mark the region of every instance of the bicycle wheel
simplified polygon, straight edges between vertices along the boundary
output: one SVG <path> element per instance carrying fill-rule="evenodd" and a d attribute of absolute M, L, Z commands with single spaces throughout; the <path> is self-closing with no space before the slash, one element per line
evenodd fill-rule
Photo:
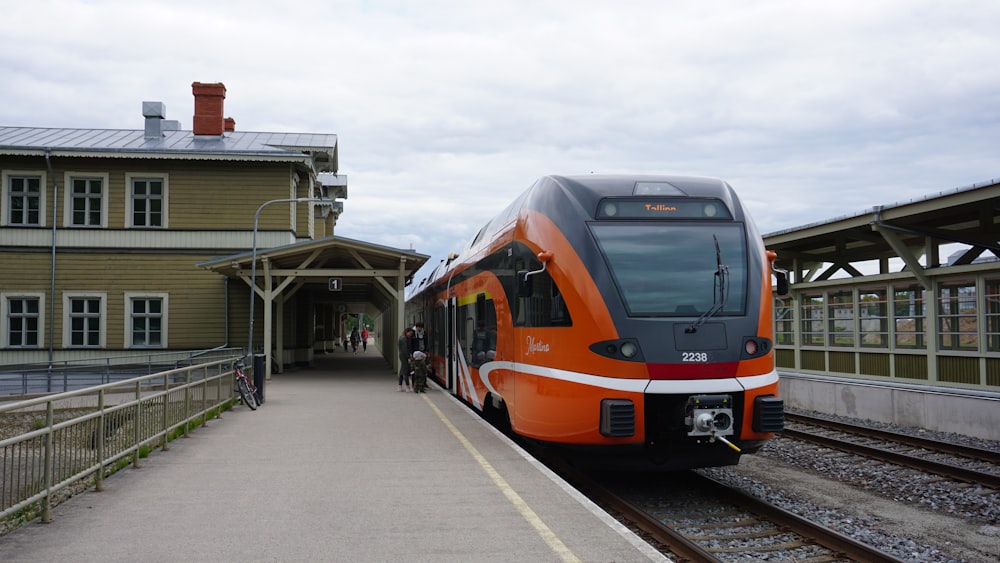
<path fill-rule="evenodd" d="M 256 410 L 257 406 L 256 398 L 250 389 L 248 382 L 244 379 L 240 378 L 238 381 L 238 392 L 244 404 L 252 410 Z"/>

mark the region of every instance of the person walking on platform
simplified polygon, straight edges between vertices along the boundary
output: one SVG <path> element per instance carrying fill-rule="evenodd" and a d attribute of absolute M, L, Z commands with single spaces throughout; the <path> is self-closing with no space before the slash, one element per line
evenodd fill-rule
<path fill-rule="evenodd" d="M 428 368 L 426 360 L 426 355 L 420 351 L 414 351 L 411 364 L 413 379 L 413 393 L 426 393 L 427 383 Z"/>
<path fill-rule="evenodd" d="M 356 353 L 361 339 L 360 335 L 357 329 L 358 328 L 354 328 L 350 335 L 350 340 L 352 348 L 353 353 Z"/>
<path fill-rule="evenodd" d="M 361 331 L 361 341 L 363 349 L 366 353 L 367 348 L 367 344 L 370 337 L 370 334 L 366 327 Z"/>
<path fill-rule="evenodd" d="M 411 341 L 413 334 L 413 330 L 408 328 L 404 330 L 399 339 L 397 352 L 400 363 L 398 378 L 399 392 L 412 391 L 410 375 L 410 359 L 412 354 Z"/>

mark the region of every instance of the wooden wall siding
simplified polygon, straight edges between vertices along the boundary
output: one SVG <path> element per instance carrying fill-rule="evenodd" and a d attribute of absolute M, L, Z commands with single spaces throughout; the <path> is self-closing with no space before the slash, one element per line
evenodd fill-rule
<path fill-rule="evenodd" d="M 158 250 L 175 249 L 183 251 L 201 250 L 219 255 L 251 250 L 253 238 L 251 231 L 238 230 L 228 231 L 215 231 L 195 230 L 181 231 L 173 229 L 164 230 L 130 229 L 57 229 L 57 251 L 62 252 L 92 251 L 99 249 L 131 250 L 154 248 Z M 35 248 L 48 253 L 51 247 L 51 228 L 21 228 L 5 227 L 2 233 L 2 246 L 9 248 Z M 287 230 L 258 232 L 257 237 L 258 248 L 288 245 L 296 242 L 294 235 Z M 4 263 L 0 253 L 0 266 Z"/>
<path fill-rule="evenodd" d="M 63 312 L 63 293 L 93 291 L 107 293 L 107 345 L 110 350 L 123 349 L 125 342 L 125 293 L 169 293 L 168 329 L 169 349 L 198 349 L 219 346 L 225 343 L 225 277 L 194 267 L 194 263 L 213 257 L 208 255 L 106 254 L 57 254 L 57 288 L 54 331 L 57 348 L 62 348 Z M 5 292 L 28 291 L 45 293 L 48 304 L 50 282 L 50 256 L 43 253 L 8 253 L 0 255 L 4 264 L 16 264 L 14 268 L 0 268 L 0 287 Z M 241 344 L 245 342 L 248 322 L 249 290 L 241 280 L 229 280 L 231 334 Z M 48 327 L 45 329 L 42 345 L 47 348 Z"/>
<path fill-rule="evenodd" d="M 272 200 L 311 196 L 312 181 L 288 163 L 146 160 L 113 158 L 52 158 L 53 173 L 41 157 L 0 158 L 0 169 L 35 171 L 46 176 L 43 228 L 7 228 L 3 232 L 0 254 L 0 291 L 44 293 L 46 305 L 54 307 L 54 322 L 50 325 L 47 311 L 39 350 L 0 350 L 0 364 L 47 356 L 49 330 L 55 335 L 55 355 L 79 357 L 89 354 L 102 356 L 135 351 L 125 348 L 125 293 L 168 293 L 168 349 L 201 349 L 224 345 L 243 346 L 247 340 L 250 291 L 241 279 L 228 280 L 228 342 L 226 316 L 227 280 L 223 276 L 193 267 L 196 262 L 250 249 L 255 214 L 262 203 Z M 63 349 L 63 293 L 88 291 L 106 293 L 106 348 L 99 351 Z M 67 192 L 65 172 L 108 174 L 108 228 L 62 228 Z M 313 217 L 310 204 L 282 204 L 269 205 L 259 218 L 257 248 L 282 246 L 311 235 L 325 236 L 324 224 Z M 127 177 L 165 176 L 167 183 L 168 229 L 129 229 Z M 57 239 L 56 298 L 50 297 L 50 257 L 52 209 L 56 210 Z M 285 335 L 300 340 L 302 325 L 293 319 L 297 310 L 290 302 Z M 256 345 L 263 343 L 263 308 L 258 300 L 256 311 Z M 59 198 L 54 200 L 52 178 L 58 182 Z M 293 180 L 298 175 L 297 189 L 292 193 Z"/>
<path fill-rule="evenodd" d="M 128 194 L 125 175 L 167 175 L 168 227 L 180 229 L 235 229 L 252 231 L 254 216 L 260 204 L 273 199 L 289 198 L 293 170 L 288 163 L 258 163 L 252 162 L 144 160 L 107 158 L 95 159 L 54 157 L 52 163 L 60 193 L 57 205 L 57 225 L 63 225 L 63 205 L 67 191 L 64 181 L 66 171 L 85 173 L 109 173 L 109 200 L 108 227 L 121 230 L 127 224 Z M 306 232 L 308 225 L 301 221 L 301 227 L 290 223 L 289 206 L 275 204 L 262 213 L 259 228 Z M 29 170 L 48 173 L 44 157 L 0 158 L 0 169 Z M 52 180 L 50 176 L 46 181 L 44 224 L 51 225 L 53 197 Z M 309 196 L 308 181 L 301 181 L 298 197 Z M 300 204 L 300 217 L 309 209 L 305 204 Z"/>
<path fill-rule="evenodd" d="M 268 167 L 258 166 L 248 166 L 239 168 L 189 169 L 178 170 L 170 174 L 170 227 L 181 229 L 204 228 L 252 230 L 256 212 L 261 204 L 272 199 L 288 199 L 290 180 L 288 165 Z M 288 204 L 274 204 L 266 208 L 260 215 L 259 229 L 290 229 Z"/>

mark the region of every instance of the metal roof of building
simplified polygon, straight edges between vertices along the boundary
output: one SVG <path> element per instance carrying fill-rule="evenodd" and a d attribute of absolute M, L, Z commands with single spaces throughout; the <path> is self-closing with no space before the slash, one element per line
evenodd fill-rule
<path fill-rule="evenodd" d="M 301 161 L 312 158 L 318 170 L 337 172 L 337 135 L 331 134 L 276 133 L 231 131 L 219 136 L 199 136 L 190 131 L 166 130 L 157 138 L 147 138 L 143 130 L 50 128 L 0 126 L 0 155 L 36 155 L 48 152 L 58 156 L 73 156 L 133 158 L 170 158 L 226 160 Z"/>

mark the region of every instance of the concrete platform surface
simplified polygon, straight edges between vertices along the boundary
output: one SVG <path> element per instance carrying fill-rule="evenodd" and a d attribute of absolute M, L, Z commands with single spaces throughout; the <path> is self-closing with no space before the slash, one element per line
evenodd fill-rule
<path fill-rule="evenodd" d="M 139 469 L 127 469 L 106 480 L 104 492 L 83 492 L 55 508 L 51 524 L 31 523 L 0 539 L 0 562 L 107 561 L 404 561 L 423 562 L 578 561 L 611 562 L 666 561 L 659 553 L 533 460 L 445 392 L 433 386 L 427 394 L 398 393 L 393 372 L 372 347 L 367 353 L 334 353 L 320 357 L 314 366 L 275 376 L 265 386 L 265 404 L 253 413 L 241 405 L 193 432 L 190 438 L 172 441 L 170 451 L 152 453 Z"/>

